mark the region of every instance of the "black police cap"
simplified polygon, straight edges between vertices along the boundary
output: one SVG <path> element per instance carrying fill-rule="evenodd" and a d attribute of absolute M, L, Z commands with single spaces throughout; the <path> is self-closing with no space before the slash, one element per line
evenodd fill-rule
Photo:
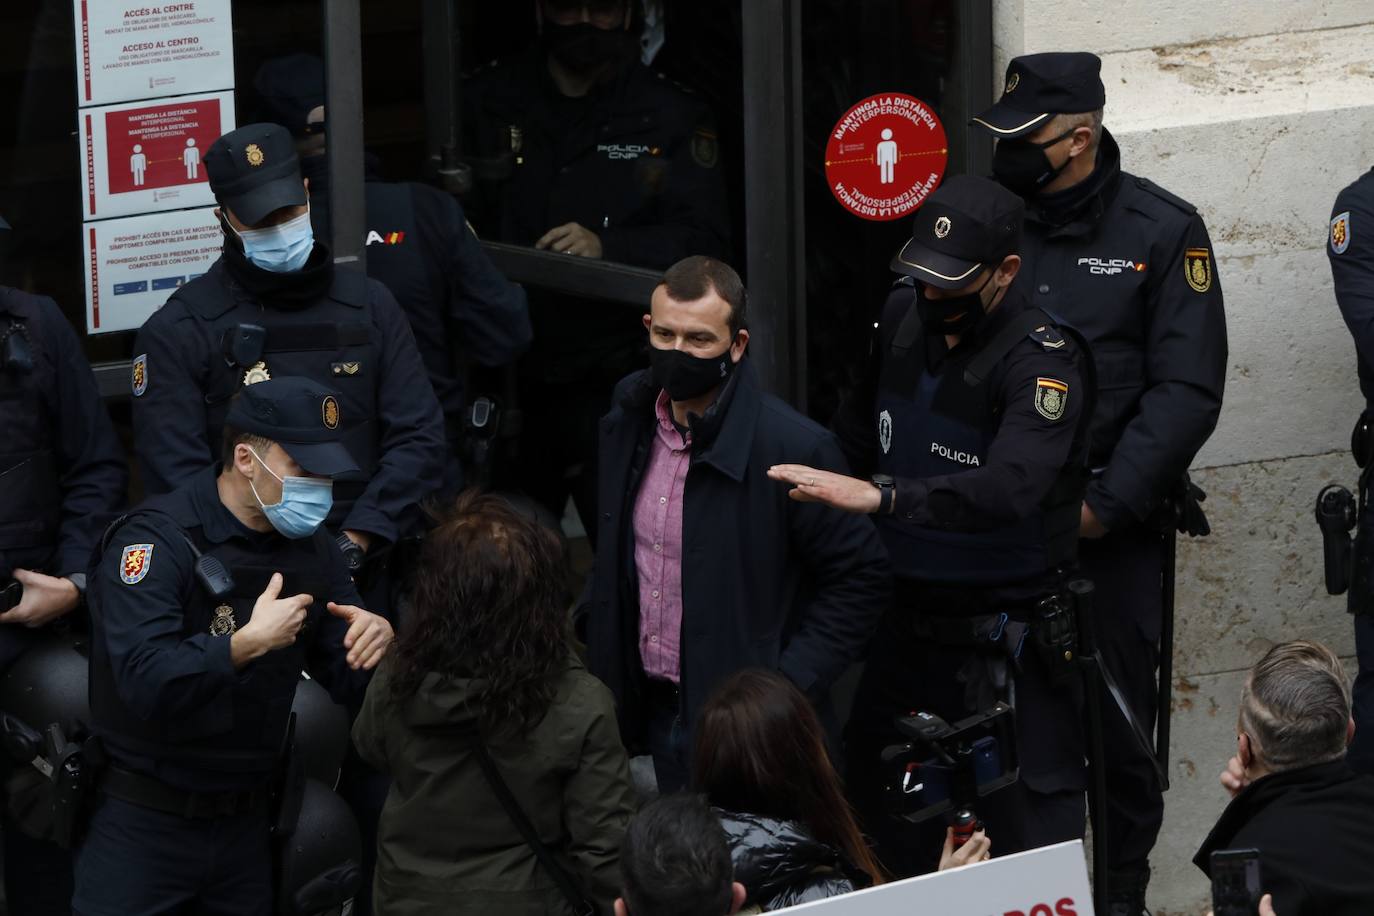
<path fill-rule="evenodd" d="M 218 138 L 203 156 L 211 189 L 217 200 L 246 225 L 256 225 L 272 212 L 283 207 L 305 205 L 307 200 L 293 139 L 287 130 L 277 124 L 257 123 L 241 127 Z"/>
<path fill-rule="evenodd" d="M 1100 76 L 1101 60 L 1097 55 L 1085 52 L 1053 52 L 1016 57 L 1008 64 L 1002 97 L 990 109 L 971 119 L 970 123 L 984 127 L 999 137 L 1010 138 L 1022 136 L 1035 130 L 1055 114 L 1076 114 L 1097 111 L 1105 105 L 1105 90 Z"/>
<path fill-rule="evenodd" d="M 891 261 L 891 269 L 928 285 L 943 289 L 957 289 L 970 284 L 984 266 L 994 266 L 1018 248 L 1024 211 L 1022 198 L 988 178 L 964 175 L 950 178 L 928 198 L 916 215 L 911 238 Z"/>
<path fill-rule="evenodd" d="M 338 396 L 335 392 L 308 379 L 296 377 L 280 377 L 245 386 L 231 402 L 225 422 L 227 426 L 270 439 L 278 444 L 303 468 L 310 473 L 331 477 L 358 471 L 358 466 L 342 441 L 344 425 Z"/>
<path fill-rule="evenodd" d="M 307 125 L 308 114 L 314 109 L 325 104 L 325 69 L 323 60 L 314 54 L 296 53 L 266 60 L 259 68 L 254 78 L 254 87 L 259 96 L 262 116 L 284 126 L 295 136 L 300 137 L 323 130 L 323 121 Z"/>

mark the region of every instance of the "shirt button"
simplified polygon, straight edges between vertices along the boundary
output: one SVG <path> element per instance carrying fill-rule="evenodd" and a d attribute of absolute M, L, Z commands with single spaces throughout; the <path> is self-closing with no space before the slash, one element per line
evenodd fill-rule
<path fill-rule="evenodd" d="M 657 635 L 650 635 L 650 642 L 655 644 L 659 641 Z"/>
<path fill-rule="evenodd" d="M 1043 283 L 1038 286 L 1038 292 L 1041 294 L 1045 294 L 1049 293 L 1050 289 L 1049 284 Z"/>
<path fill-rule="evenodd" d="M 667 500 L 666 497 L 660 497 L 660 504 L 666 504 Z"/>
<path fill-rule="evenodd" d="M 660 593 L 657 589 L 651 592 L 651 595 L 654 599 L 658 599 L 660 597 Z"/>
<path fill-rule="evenodd" d="M 653 546 L 653 550 L 656 552 L 661 552 L 662 548 L 661 544 L 655 543 Z"/>

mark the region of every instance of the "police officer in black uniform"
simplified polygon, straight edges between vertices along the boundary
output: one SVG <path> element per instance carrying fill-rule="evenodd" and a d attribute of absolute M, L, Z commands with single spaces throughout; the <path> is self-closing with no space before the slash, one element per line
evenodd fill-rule
<path fill-rule="evenodd" d="M 702 102 L 640 63 L 635 0 L 537 0 L 540 39 L 523 57 L 479 71 L 464 87 L 464 147 L 477 183 L 468 207 L 480 232 L 497 240 L 569 255 L 664 270 L 688 255 L 728 256 L 728 217 L 713 116 Z M 618 379 L 643 364 L 641 309 L 544 292 L 530 294 L 536 340 L 522 368 L 521 404 L 525 416 L 517 483 L 559 515 L 569 494 L 568 471 L 581 466 L 570 490 L 584 521 L 595 517 L 596 420 L 609 409 L 611 391 Z"/>
<path fill-rule="evenodd" d="M 328 246 L 314 238 L 297 155 L 289 132 L 276 124 L 248 124 L 219 138 L 203 156 L 225 235 L 223 253 L 206 274 L 187 283 L 145 322 L 136 339 L 133 375 L 135 442 L 148 492 L 159 493 L 177 487 L 214 462 L 229 400 L 245 385 L 287 373 L 336 386 L 345 419 L 344 443 L 358 459 L 359 469 L 340 478 L 328 524 L 355 572 L 364 565 L 364 555 L 395 543 L 417 527 L 420 502 L 441 485 L 444 457 L 443 418 L 405 316 L 385 287 L 358 274 L 335 269 Z M 374 575 L 365 589 L 370 605 L 391 614 L 384 576 Z"/>
<path fill-rule="evenodd" d="M 448 444 L 444 491 L 455 492 L 464 484 L 460 463 L 465 427 L 464 361 L 487 368 L 509 366 L 528 349 L 533 334 L 524 290 L 504 277 L 489 260 L 454 196 L 419 182 L 388 182 L 381 180 L 375 157 L 365 158 L 366 253 L 368 275 L 386 285 L 408 317 L 422 359 L 443 410 Z M 325 139 L 325 87 L 323 62 L 313 55 L 295 54 L 267 61 L 259 70 L 254 83 L 269 119 L 286 126 L 295 136 L 303 174 L 309 182 L 312 221 L 317 237 L 326 237 L 329 230 L 329 183 Z"/>
<path fill-rule="evenodd" d="M 1366 773 L 1374 773 L 1374 511 L 1370 505 L 1369 476 L 1374 465 L 1374 435 L 1370 429 L 1374 418 L 1374 245 L 1369 234 L 1374 231 L 1374 169 L 1343 189 L 1336 198 L 1329 225 L 1328 253 L 1337 303 L 1355 342 L 1359 383 L 1367 405 L 1357 423 L 1353 443 L 1362 471 L 1359 489 L 1359 509 L 1347 604 L 1353 616 L 1358 670 L 1353 690 L 1353 714 L 1357 727 L 1347 758 L 1353 768 Z"/>
<path fill-rule="evenodd" d="M 1138 719 L 1149 729 L 1156 716 L 1164 567 L 1174 535 L 1177 511 L 1184 509 L 1183 526 L 1192 534 L 1206 534 L 1206 522 L 1180 479 L 1218 422 L 1228 357 L 1223 302 L 1206 226 L 1193 206 L 1145 179 L 1122 171 L 1118 145 L 1101 123 L 1105 95 L 1097 56 L 1087 53 L 1045 53 L 1012 59 L 1000 101 L 972 121 L 998 138 L 993 171 L 1000 182 L 1026 199 L 1025 266 L 1016 281 L 1033 304 L 1063 318 L 1087 337 L 1096 362 L 1099 387 L 1089 461 L 1094 474 L 1082 511 L 1080 557 L 1085 575 L 1094 581 L 1102 614 L 1100 650 Z M 1163 793 L 1150 758 L 1104 693 L 1108 845 L 1114 913 L 1140 916 L 1149 875 L 1148 858 L 1163 820 Z"/>
<path fill-rule="evenodd" d="M 75 332 L 52 299 L 0 285 L 0 674 L 46 634 L 53 622 L 69 620 L 82 601 L 90 553 L 101 530 L 126 499 L 127 473 L 122 451 Z M 60 848 L 23 835 L 6 806 L 3 827 L 6 902 L 10 914 L 49 914 L 68 908 L 71 894 L 71 856 Z M 49 723 L 31 722 L 28 727 L 41 730 Z M 0 219 L 0 232 L 11 228 Z"/>
<path fill-rule="evenodd" d="M 127 916 L 188 910 L 239 915 L 272 913 L 270 842 L 274 774 L 281 771 L 293 697 L 301 671 L 307 667 L 342 701 L 355 701 L 393 636 L 386 619 L 363 609 L 343 557 L 322 525 L 331 505 L 331 480 L 359 469 L 344 443 L 348 427 L 347 403 L 338 393 L 308 379 L 281 377 L 248 387 L 229 404 L 223 436 L 223 465 L 210 464 L 173 492 L 148 501 L 107 531 L 91 581 L 91 699 L 93 726 L 109 757 L 85 839 L 76 854 L 75 912 Z"/>
<path fill-rule="evenodd" d="M 798 466 L 780 466 L 769 473 L 794 485 L 791 496 L 873 515 L 892 558 L 896 600 L 875 641 L 847 733 L 848 784 L 888 867 L 899 875 L 934 869 L 942 823 L 933 836 L 891 818 L 894 800 L 878 791 L 889 775 L 879 756 L 884 747 L 904 742 L 892 723 L 894 717 L 924 710 L 953 723 L 1009 697 L 1013 679 L 1020 783 L 986 799 L 977 809 L 999 854 L 1083 836 L 1084 742 L 1080 717 L 1081 686 L 1070 671 L 1052 667 L 1051 624 L 1065 624 L 1068 613 L 1061 593 L 1075 557 L 1079 504 L 1087 477 L 1083 462 L 1090 396 L 1082 379 L 1087 361 L 1072 338 L 1012 286 L 1021 264 L 1018 245 L 1024 208 L 1020 198 L 986 178 L 959 176 L 948 181 L 919 209 L 911 238 L 891 264 L 905 278 L 894 286 L 881 316 L 868 375 L 840 409 L 834 426 L 853 468 L 871 481 Z"/>

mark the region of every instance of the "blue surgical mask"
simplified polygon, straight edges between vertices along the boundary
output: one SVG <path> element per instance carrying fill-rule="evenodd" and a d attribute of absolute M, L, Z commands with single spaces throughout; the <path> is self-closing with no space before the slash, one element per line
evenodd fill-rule
<path fill-rule="evenodd" d="M 263 503 L 250 479 L 250 487 L 268 521 L 279 533 L 288 538 L 299 539 L 311 536 L 326 519 L 332 507 L 332 483 L 331 479 L 289 476 L 283 479 L 274 473 L 256 453 L 250 448 L 252 454 L 267 472 L 282 484 L 282 498 L 276 503 L 269 505 Z"/>
<path fill-rule="evenodd" d="M 277 225 L 255 229 L 235 230 L 242 243 L 245 257 L 251 262 L 265 270 L 282 273 L 299 271 L 305 264 L 314 246 L 314 238 L 308 207 L 306 212 L 297 217 Z"/>

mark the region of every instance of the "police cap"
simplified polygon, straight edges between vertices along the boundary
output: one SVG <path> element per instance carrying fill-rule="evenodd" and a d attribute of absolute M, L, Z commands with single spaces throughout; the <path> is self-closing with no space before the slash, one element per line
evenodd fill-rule
<path fill-rule="evenodd" d="M 891 269 L 934 287 L 945 289 L 958 289 L 970 283 L 984 266 L 996 266 L 1005 256 L 1017 252 L 1025 206 L 1022 199 L 996 182 L 986 178 L 963 175 L 950 178 L 927 199 L 915 216 L 912 237 L 891 261 Z"/>
<path fill-rule="evenodd" d="M 220 204 L 229 208 L 240 221 L 249 226 L 257 225 L 272 212 L 284 207 L 306 205 L 307 199 L 294 142 L 289 132 L 278 124 L 256 123 L 236 129 L 218 138 L 203 156 L 211 189 Z"/>
<path fill-rule="evenodd" d="M 1035 130 L 1055 114 L 1075 114 L 1097 111 L 1105 105 L 1105 90 L 1100 76 L 1101 60 L 1097 55 L 1085 52 L 1052 52 L 1016 57 L 1008 64 L 1002 97 L 991 108 L 971 119 L 971 123 L 982 126 L 1001 138 L 1020 137 Z"/>
<path fill-rule="evenodd" d="M 296 377 L 280 377 L 245 386 L 231 402 L 225 422 L 228 427 L 269 438 L 278 444 L 304 469 L 313 474 L 332 477 L 360 470 L 342 441 L 344 425 L 337 393 L 308 379 Z"/>

